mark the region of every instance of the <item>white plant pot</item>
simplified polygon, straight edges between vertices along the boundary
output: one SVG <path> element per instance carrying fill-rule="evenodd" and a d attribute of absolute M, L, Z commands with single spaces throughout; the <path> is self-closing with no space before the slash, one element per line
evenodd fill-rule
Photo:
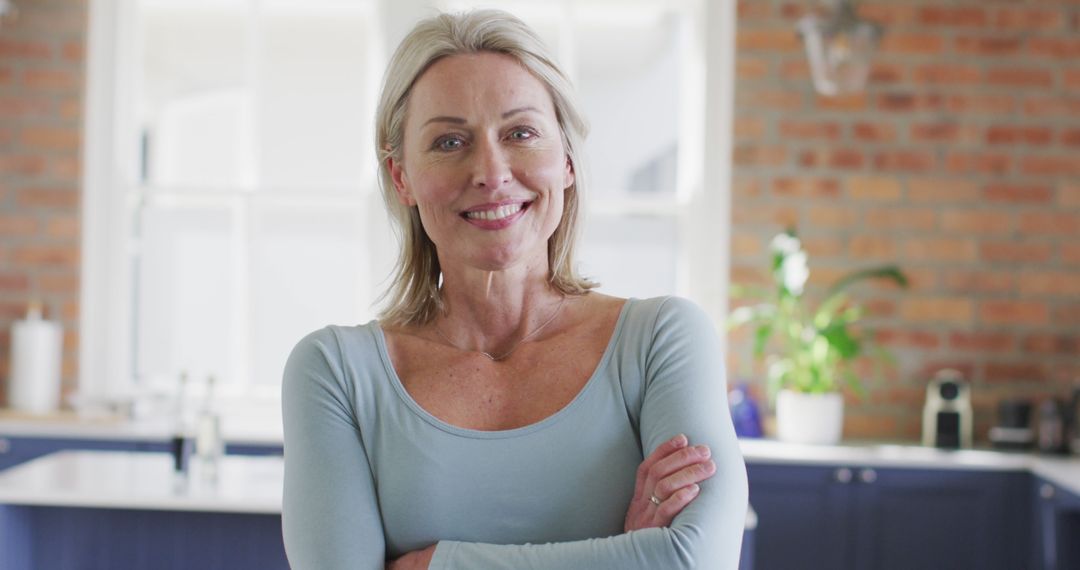
<path fill-rule="evenodd" d="M 817 444 L 837 444 L 841 440 L 843 421 L 843 396 L 838 392 L 819 394 L 805 393 L 782 389 L 777 396 L 776 407 L 777 436 L 780 441 L 794 443 Z"/>

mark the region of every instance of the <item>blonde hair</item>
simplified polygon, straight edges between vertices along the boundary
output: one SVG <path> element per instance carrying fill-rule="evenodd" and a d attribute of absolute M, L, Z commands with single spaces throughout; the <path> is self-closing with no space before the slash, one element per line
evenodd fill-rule
<path fill-rule="evenodd" d="M 563 211 L 559 225 L 548 241 L 548 262 L 551 286 L 565 295 L 582 295 L 597 284 L 577 275 L 573 264 L 580 212 L 580 197 L 584 180 L 581 154 L 588 127 L 577 105 L 572 87 L 566 75 L 560 70 L 536 33 L 514 15 L 498 10 L 477 10 L 458 14 L 441 14 L 418 23 L 399 45 L 388 66 L 376 112 L 376 146 L 379 163 L 379 181 L 385 203 L 394 222 L 402 247 L 395 267 L 393 279 L 381 298 L 389 300 L 379 316 L 388 323 L 398 325 L 424 324 L 433 320 L 442 306 L 440 283 L 441 272 L 435 246 L 424 230 L 416 206 L 407 206 L 398 201 L 387 158 L 401 161 L 406 108 L 412 87 L 428 68 L 441 59 L 452 55 L 488 52 L 504 54 L 514 58 L 546 86 L 553 101 L 563 144 L 574 171 L 575 182 L 565 191 Z"/>

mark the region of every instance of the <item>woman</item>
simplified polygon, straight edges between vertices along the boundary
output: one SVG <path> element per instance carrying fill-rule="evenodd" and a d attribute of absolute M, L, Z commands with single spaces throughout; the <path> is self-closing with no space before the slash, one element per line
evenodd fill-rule
<path fill-rule="evenodd" d="M 727 410 L 722 364 L 712 324 L 696 307 L 680 299 L 625 300 L 601 295 L 573 270 L 573 247 L 582 181 L 581 149 L 585 128 L 566 81 L 529 27 L 504 12 L 478 11 L 462 15 L 442 15 L 419 23 L 391 60 L 377 116 L 381 180 L 389 209 L 402 230 L 403 248 L 388 307 L 379 321 L 356 327 L 329 327 L 303 338 L 287 361 L 283 390 L 286 462 L 283 527 L 290 562 L 299 569 L 514 568 L 604 569 L 735 568 L 747 502 L 745 472 Z"/>

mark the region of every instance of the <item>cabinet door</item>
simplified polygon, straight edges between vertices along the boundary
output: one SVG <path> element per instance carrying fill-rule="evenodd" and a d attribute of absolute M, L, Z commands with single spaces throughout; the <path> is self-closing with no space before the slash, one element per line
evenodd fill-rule
<path fill-rule="evenodd" d="M 804 570 L 824 569 L 833 570 L 849 567 L 852 531 L 850 506 L 851 502 L 850 483 L 852 471 L 846 468 L 750 464 L 748 468 L 750 503 L 757 514 L 758 524 L 754 538 L 754 564 L 756 570 L 777 570 L 798 568 Z"/>
<path fill-rule="evenodd" d="M 1054 484 L 1040 478 L 1034 480 L 1034 499 L 1037 534 L 1033 551 L 1036 561 L 1031 567 L 1043 570 L 1065 570 L 1080 569 L 1080 529 L 1080 496 L 1070 492 Z"/>
<path fill-rule="evenodd" d="M 978 568 L 983 569 L 1006 569 L 1022 567 L 1029 534 L 1015 522 L 1029 512 L 1023 501 L 1028 484 L 1023 474 L 979 471 L 861 468 L 856 473 L 855 502 L 857 541 L 855 567 L 885 570 Z"/>

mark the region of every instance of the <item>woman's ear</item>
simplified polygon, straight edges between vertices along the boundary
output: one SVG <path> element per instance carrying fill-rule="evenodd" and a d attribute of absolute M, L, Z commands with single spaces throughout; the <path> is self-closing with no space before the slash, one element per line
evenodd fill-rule
<path fill-rule="evenodd" d="M 386 158 L 394 188 L 399 200 L 402 204 L 410 207 L 416 205 L 416 201 L 413 196 L 407 182 L 406 175 L 400 163 L 391 156 Z"/>
<path fill-rule="evenodd" d="M 564 181 L 564 189 L 568 188 L 574 184 L 575 180 L 575 176 L 573 164 L 572 159 L 568 154 L 566 160 L 565 174 Z"/>

